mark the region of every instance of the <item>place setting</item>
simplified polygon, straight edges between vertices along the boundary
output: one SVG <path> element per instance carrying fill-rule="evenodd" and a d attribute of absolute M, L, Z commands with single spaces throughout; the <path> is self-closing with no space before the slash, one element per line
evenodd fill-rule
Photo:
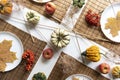
<path fill-rule="evenodd" d="M 1 62 L 1 66 L 0 71 L 4 72 L 9 71 L 13 69 L 18 66 L 22 59 L 22 54 L 20 53 L 23 53 L 23 49 L 24 51 L 23 46 L 21 40 L 15 35 L 12 33 L 4 31 L 0 32 L 0 40 L 1 44 L 0 42 L 2 48 L 3 45 L 3 49 L 7 49 L 0 52 L 3 52 L 1 54 L 1 58 L 2 60 L 0 62 Z M 6 54 L 6 57 L 4 54 L 2 59 L 2 54 L 6 52 L 10 52 Z M 7 48 L 8 45 L 8 50 Z M 9 58 L 8 56 L 9 54 Z M 6 61 L 7 60 L 9 61 Z"/>
<path fill-rule="evenodd" d="M 18 77 L 22 79 L 26 79 L 28 77 L 29 73 L 32 69 L 35 64 L 35 63 L 39 57 L 40 56 L 35 56 L 36 55 L 40 55 L 41 49 L 45 49 L 44 48 L 46 44 L 46 43 L 36 38 L 33 39 L 37 42 L 35 42 L 33 43 L 31 38 L 30 35 L 30 34 L 24 32 L 13 26 L 12 26 L 9 24 L 3 21 L 0 21 L 1 24 L 6 24 L 8 25 L 5 29 L 5 25 L 1 25 L 0 32 L 1 30 L 0 35 L 0 42 L 1 48 L 0 46 L 1 50 L 1 56 L 0 60 L 1 58 L 0 64 L 1 62 L 0 72 L 1 70 L 0 75 L 2 76 L 2 80 L 4 80 L 4 78 L 9 79 L 9 78 L 12 79 L 17 79 Z M 35 59 L 30 68 L 27 68 L 26 64 L 24 60 L 23 55 L 26 55 L 24 54 L 27 48 L 27 51 L 28 49 L 27 54 L 32 53 L 30 54 L 34 55 L 34 60 Z M 14 76 L 12 77 L 5 77 L 5 75 L 12 75 L 14 74 L 18 74 L 15 78 Z M 27 75 L 22 77 L 21 76 L 23 73 Z M 36 45 L 35 48 L 33 48 L 30 46 L 34 46 L 32 45 Z M 5 54 L 3 53 L 8 52 Z M 26 39 L 23 38 L 26 37 Z M 41 47 L 38 46 L 42 45 L 41 46 Z M 36 52 L 37 51 L 39 52 Z M 36 53 L 33 53 L 34 52 Z"/>

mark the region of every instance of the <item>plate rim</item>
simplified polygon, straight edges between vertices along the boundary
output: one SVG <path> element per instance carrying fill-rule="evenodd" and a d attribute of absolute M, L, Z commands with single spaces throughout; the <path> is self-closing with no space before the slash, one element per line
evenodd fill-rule
<path fill-rule="evenodd" d="M 31 0 L 38 3 L 44 3 L 52 1 L 53 0 L 42 1 L 44 0 L 40 1 L 36 0 Z"/>
<path fill-rule="evenodd" d="M 120 41 L 114 40 L 108 37 L 104 31 L 104 29 L 102 28 L 105 28 L 101 26 L 103 25 L 100 26 L 102 27 L 100 27 L 102 32 L 106 37 L 108 39 L 113 42 L 118 43 L 120 43 Z M 102 18 L 104 11 L 106 11 L 111 5 L 108 5 L 104 10 L 101 15 L 100 23 L 101 25 L 102 23 Z M 120 4 L 120 2 L 116 2 L 112 3 L 112 5 L 117 5 Z M 119 34 L 118 36 L 120 36 Z"/>
<path fill-rule="evenodd" d="M 24 51 L 24 48 L 22 42 L 18 36 L 11 32 L 7 31 L 0 31 L 0 34 L 5 34 L 3 33 L 8 34 L 12 36 L 17 39 L 20 44 L 21 48 L 21 53 L 22 51 L 21 55 L 22 55 Z M 13 68 L 5 70 L 7 69 L 5 68 L 4 72 L 6 72 L 10 71 L 14 69 L 20 64 L 22 60 L 22 56 L 21 57 L 21 59 L 19 59 L 19 63 L 15 66 Z M 7 64 L 7 63 L 6 62 L 6 64 Z"/>
<path fill-rule="evenodd" d="M 94 80 L 89 76 L 84 74 L 73 74 L 69 76 L 64 80 L 66 80 L 71 77 L 73 76 L 77 76 L 75 75 L 79 76 L 83 76 L 89 78 L 90 80 Z"/>

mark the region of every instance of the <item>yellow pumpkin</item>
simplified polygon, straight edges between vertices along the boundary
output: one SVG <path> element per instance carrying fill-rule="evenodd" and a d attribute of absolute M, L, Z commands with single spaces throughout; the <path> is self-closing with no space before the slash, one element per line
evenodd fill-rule
<path fill-rule="evenodd" d="M 112 70 L 112 75 L 117 78 L 120 78 L 120 66 L 115 66 Z"/>
<path fill-rule="evenodd" d="M 92 46 L 87 49 L 86 50 L 84 53 L 81 54 L 84 55 L 86 58 L 87 59 L 91 61 L 95 62 L 99 61 L 101 57 L 99 47 L 98 47 L 94 45 Z"/>
<path fill-rule="evenodd" d="M 12 12 L 12 8 L 13 6 L 11 2 L 7 0 L 0 0 L 0 13 L 3 14 L 10 14 Z"/>

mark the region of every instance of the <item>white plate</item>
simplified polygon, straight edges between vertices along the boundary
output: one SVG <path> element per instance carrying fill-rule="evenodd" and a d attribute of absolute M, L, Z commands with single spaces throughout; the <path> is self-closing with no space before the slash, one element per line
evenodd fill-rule
<path fill-rule="evenodd" d="M 12 40 L 12 48 L 11 46 L 10 51 L 16 52 L 16 54 L 17 60 L 16 60 L 12 63 L 7 63 L 7 67 L 6 67 L 5 71 L 9 71 L 13 69 L 17 66 L 18 66 L 22 59 L 23 47 L 21 40 L 14 34 L 10 32 L 8 32 L 2 31 L 4 32 L 0 32 L 0 42 L 1 42 L 6 39 L 7 40 Z"/>
<path fill-rule="evenodd" d="M 33 0 L 34 2 L 41 3 L 45 3 L 50 1 L 52 0 Z"/>
<path fill-rule="evenodd" d="M 107 19 L 111 17 L 116 17 L 118 11 L 120 11 L 120 3 L 114 3 L 114 5 L 113 3 L 111 7 L 111 5 L 106 8 L 103 12 L 101 16 L 100 25 L 101 23 L 101 29 L 104 34 L 106 37 L 114 42 L 116 42 L 120 43 L 120 32 L 119 30 L 119 35 L 114 37 L 112 35 L 110 32 L 110 29 L 105 29 L 105 24 L 107 23 Z M 112 9 L 114 8 L 114 10 Z M 113 8 L 112 7 L 113 5 Z"/>
<path fill-rule="evenodd" d="M 66 79 L 64 80 L 72 80 L 72 76 L 73 77 L 79 78 L 79 80 L 94 80 L 92 78 L 86 75 L 82 74 L 74 74 L 70 76 Z"/>

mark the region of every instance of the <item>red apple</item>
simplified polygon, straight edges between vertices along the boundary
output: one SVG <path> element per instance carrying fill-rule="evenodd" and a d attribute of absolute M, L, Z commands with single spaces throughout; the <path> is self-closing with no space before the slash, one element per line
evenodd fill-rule
<path fill-rule="evenodd" d="M 43 57 L 46 59 L 51 59 L 53 55 L 53 50 L 50 48 L 48 48 L 44 50 L 43 53 Z"/>
<path fill-rule="evenodd" d="M 109 64 L 105 63 L 101 63 L 99 66 L 99 71 L 104 74 L 106 74 L 110 72 L 110 68 Z"/>
<path fill-rule="evenodd" d="M 45 11 L 46 13 L 51 15 L 55 12 L 56 8 L 56 5 L 54 3 L 50 2 L 49 2 L 47 3 L 46 3 L 45 7 Z"/>

